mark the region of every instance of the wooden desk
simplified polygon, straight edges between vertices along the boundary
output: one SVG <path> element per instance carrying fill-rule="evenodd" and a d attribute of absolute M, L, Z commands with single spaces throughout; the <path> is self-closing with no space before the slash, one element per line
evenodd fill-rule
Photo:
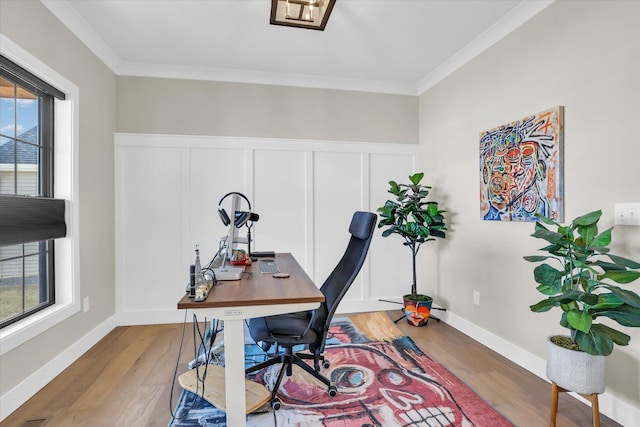
<path fill-rule="evenodd" d="M 241 280 L 220 282 L 212 288 L 206 300 L 202 302 L 195 302 L 186 295 L 178 302 L 177 309 L 196 309 L 199 314 L 224 321 L 225 375 L 225 389 L 227 409 L 227 426 L 246 426 L 245 400 L 244 331 L 244 319 L 313 309 L 318 307 L 324 300 L 324 296 L 303 270 L 290 253 L 278 254 L 274 258 L 280 271 L 289 273 L 291 277 L 282 279 L 273 278 L 271 274 L 260 274 L 258 262 L 246 268 Z"/>

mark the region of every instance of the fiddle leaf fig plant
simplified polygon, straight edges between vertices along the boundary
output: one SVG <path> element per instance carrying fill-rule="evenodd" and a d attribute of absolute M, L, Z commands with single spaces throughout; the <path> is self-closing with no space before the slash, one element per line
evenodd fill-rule
<path fill-rule="evenodd" d="M 640 263 L 610 253 L 609 245 L 612 239 L 612 227 L 600 233 L 597 226 L 603 212 L 599 210 L 575 218 L 569 226 L 563 226 L 546 217 L 538 215 L 539 219 L 535 226 L 535 231 L 531 236 L 547 241 L 550 244 L 540 249 L 547 255 L 524 256 L 524 259 L 530 262 L 552 261 L 557 268 L 545 262 L 534 268 L 534 277 L 537 285 L 537 290 L 548 297 L 529 307 L 534 312 L 545 312 L 558 306 L 562 311 L 560 325 L 570 330 L 571 339 L 582 351 L 594 355 L 609 355 L 613 350 L 614 345 L 627 346 L 631 338 L 627 334 L 601 323 L 595 323 L 601 317 L 610 319 L 625 327 L 640 327 L 640 296 L 634 292 L 619 285 L 627 285 L 640 277 Z"/>
<path fill-rule="evenodd" d="M 445 238 L 445 219 L 443 215 L 446 211 L 439 209 L 438 202 L 426 200 L 432 187 L 420 184 L 425 173 L 417 173 L 409 176 L 410 184 L 399 184 L 395 181 L 389 181 L 390 187 L 387 192 L 395 196 L 395 200 L 386 200 L 385 205 L 377 209 L 380 215 L 380 220 L 378 224 L 378 228 L 386 227 L 382 233 L 383 238 L 395 234 L 401 236 L 404 240 L 403 244 L 411 250 L 413 279 L 411 287 L 411 299 L 418 300 L 416 280 L 416 257 L 422 244 L 439 238 Z"/>

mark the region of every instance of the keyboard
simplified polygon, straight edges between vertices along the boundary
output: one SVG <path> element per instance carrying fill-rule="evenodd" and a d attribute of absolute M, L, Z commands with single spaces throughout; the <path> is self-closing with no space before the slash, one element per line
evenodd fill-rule
<path fill-rule="evenodd" d="M 274 260 L 260 260 L 259 263 L 260 272 L 263 273 L 279 273 L 280 271 L 277 265 Z"/>

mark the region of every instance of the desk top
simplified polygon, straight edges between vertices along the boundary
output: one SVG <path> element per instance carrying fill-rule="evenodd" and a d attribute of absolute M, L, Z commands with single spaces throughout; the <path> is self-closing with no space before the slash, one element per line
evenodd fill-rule
<path fill-rule="evenodd" d="M 274 278 L 270 273 L 260 273 L 258 262 L 246 267 L 241 279 L 236 281 L 221 281 L 211 289 L 206 300 L 201 302 L 196 302 L 185 294 L 178 303 L 177 309 L 189 309 L 242 306 L 303 303 L 312 302 L 324 302 L 324 296 L 315 284 L 308 276 L 290 253 L 278 253 L 274 258 L 279 270 L 290 274 L 289 278 Z"/>

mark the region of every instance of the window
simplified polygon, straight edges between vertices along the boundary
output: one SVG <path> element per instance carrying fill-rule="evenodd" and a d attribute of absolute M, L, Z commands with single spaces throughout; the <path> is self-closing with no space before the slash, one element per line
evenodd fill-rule
<path fill-rule="evenodd" d="M 16 322 L 55 303 L 54 238 L 64 236 L 66 231 L 64 221 L 64 201 L 53 199 L 54 98 L 64 99 L 64 94 L 0 55 L 0 208 L 2 212 L 0 223 L 0 322 L 0 329 Z"/>
<path fill-rule="evenodd" d="M 0 357 L 73 316 L 79 312 L 81 295 L 80 289 L 79 228 L 79 174 L 78 153 L 80 90 L 74 83 L 4 35 L 0 33 L 0 69 L 11 75 L 11 81 L 16 77 L 10 69 L 9 60 L 51 86 L 44 92 L 54 96 L 54 118 L 53 129 L 55 144 L 53 152 L 53 193 L 57 199 L 0 194 L 0 242 L 10 237 L 30 242 L 49 239 L 41 236 L 49 231 L 52 218 L 54 226 L 63 211 L 66 221 L 57 231 L 67 230 L 66 238 L 55 239 L 55 258 L 49 273 L 54 279 L 55 303 L 0 328 Z M 33 83 L 26 82 L 20 87 L 27 88 L 33 92 Z M 50 214 L 51 218 L 39 218 L 37 214 Z M 54 87 L 62 90 L 56 96 Z M 20 240 L 13 240 L 9 245 L 17 244 Z M 16 201 L 16 206 L 4 207 Z M 26 214 L 20 216 L 22 209 Z M 52 203 L 57 209 L 51 209 Z M 1 242 L 0 247 L 7 245 Z"/>

